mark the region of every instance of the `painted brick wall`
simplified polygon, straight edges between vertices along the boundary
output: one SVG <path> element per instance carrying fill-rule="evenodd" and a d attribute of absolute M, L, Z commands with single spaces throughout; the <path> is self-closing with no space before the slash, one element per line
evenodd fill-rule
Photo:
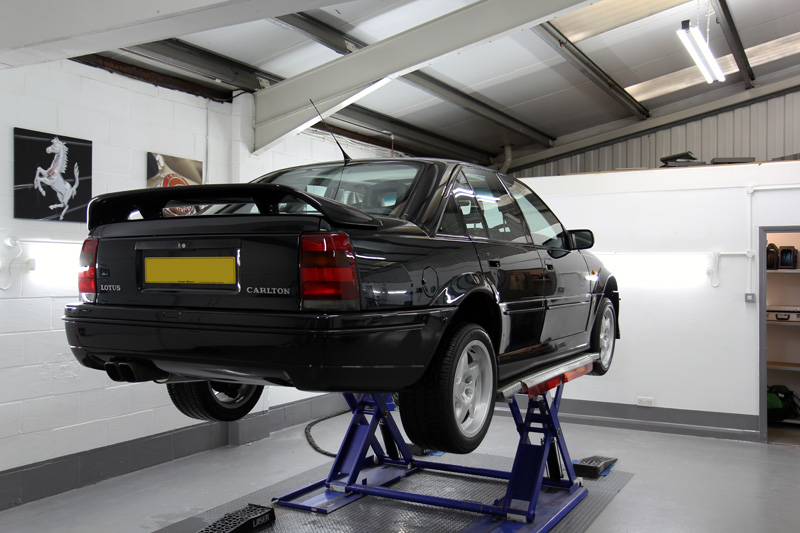
<path fill-rule="evenodd" d="M 339 158 L 339 152 L 332 140 L 320 134 L 302 134 L 259 156 L 252 155 L 253 98 L 246 94 L 230 104 L 219 104 L 181 93 L 160 88 L 67 61 L 14 69 L 0 69 L 0 240 L 13 234 L 23 243 L 23 254 L 7 268 L 0 268 L 0 298 L 0 471 L 60 456 L 162 432 L 193 424 L 173 407 L 162 384 L 117 384 L 103 373 L 84 368 L 75 361 L 68 349 L 60 317 L 65 303 L 76 300 L 76 265 L 80 245 L 87 233 L 86 224 L 13 219 L 13 127 L 93 140 L 93 194 L 144 187 L 147 150 L 203 161 L 207 183 L 245 182 L 270 170 L 296 164 Z M 268 389 L 256 411 L 309 396 L 292 389 Z M 349 141 L 345 146 L 353 157 L 371 157 L 388 153 Z M 0 264 L 8 265 L 17 251 L 0 243 Z M 37 269 L 27 272 L 24 261 L 34 257 Z"/>

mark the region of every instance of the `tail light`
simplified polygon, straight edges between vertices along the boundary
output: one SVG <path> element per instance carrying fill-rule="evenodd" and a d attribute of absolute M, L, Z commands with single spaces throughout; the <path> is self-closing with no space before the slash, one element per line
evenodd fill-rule
<path fill-rule="evenodd" d="M 78 275 L 78 285 L 81 302 L 93 303 L 96 301 L 97 291 L 96 274 L 97 252 L 98 244 L 99 240 L 95 238 L 89 238 L 84 241 L 81 251 L 79 262 L 80 267 Z"/>
<path fill-rule="evenodd" d="M 300 287 L 302 308 L 306 310 L 335 311 L 350 311 L 360 309 L 360 299 L 355 257 L 348 235 L 341 233 L 307 233 L 301 235 L 300 256 Z"/>

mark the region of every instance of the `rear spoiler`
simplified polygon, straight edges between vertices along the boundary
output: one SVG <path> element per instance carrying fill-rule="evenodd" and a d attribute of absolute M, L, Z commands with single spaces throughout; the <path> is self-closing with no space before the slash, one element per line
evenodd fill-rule
<path fill-rule="evenodd" d="M 163 211 L 172 201 L 184 205 L 233 204 L 254 203 L 262 214 L 277 214 L 277 205 L 288 195 L 303 201 L 321 213 L 324 218 L 335 225 L 355 227 L 376 228 L 380 226 L 380 222 L 368 214 L 350 206 L 326 198 L 313 195 L 280 184 L 228 184 L 164 187 L 103 194 L 92 199 L 88 207 L 88 228 L 90 232 L 96 228 L 107 224 L 127 222 L 131 213 L 138 211 L 144 220 L 164 219 Z"/>

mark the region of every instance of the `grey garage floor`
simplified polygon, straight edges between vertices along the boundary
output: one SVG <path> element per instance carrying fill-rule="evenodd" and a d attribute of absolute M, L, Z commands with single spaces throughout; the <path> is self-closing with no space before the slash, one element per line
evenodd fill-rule
<path fill-rule="evenodd" d="M 636 474 L 590 527 L 589 532 L 679 532 L 800 531 L 800 498 L 800 446 L 760 444 L 569 424 L 564 424 L 565 435 L 573 459 L 596 454 L 619 457 L 618 469 Z M 315 452 L 307 445 L 301 425 L 278 432 L 250 445 L 213 450 L 0 512 L 0 532 L 139 532 L 154 531 L 327 462 L 331 459 Z M 517 438 L 510 418 L 496 416 L 486 439 L 477 452 L 491 455 L 512 456 Z M 341 416 L 318 424 L 313 431 L 318 444 L 329 450 L 336 450 L 349 418 Z"/>

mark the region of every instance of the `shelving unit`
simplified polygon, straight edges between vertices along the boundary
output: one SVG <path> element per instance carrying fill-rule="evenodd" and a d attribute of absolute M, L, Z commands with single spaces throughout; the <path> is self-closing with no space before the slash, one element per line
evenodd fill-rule
<path fill-rule="evenodd" d="M 777 370 L 800 371 L 800 363 L 780 362 L 771 362 L 767 361 L 767 367 L 770 369 Z"/>
<path fill-rule="evenodd" d="M 781 321 L 768 319 L 766 323 L 767 345 L 767 385 L 784 385 L 794 391 L 800 391 L 800 321 Z M 779 269 L 777 270 L 767 270 L 766 283 L 766 307 L 767 311 L 779 306 L 796 308 L 800 314 L 800 269 Z M 768 242 L 781 246 L 793 246 L 800 250 L 800 233 L 769 233 L 767 237 Z M 797 441 L 800 442 L 800 418 L 783 420 L 782 424 L 792 433 L 797 433 Z M 781 429 L 782 434 L 787 429 Z"/>

